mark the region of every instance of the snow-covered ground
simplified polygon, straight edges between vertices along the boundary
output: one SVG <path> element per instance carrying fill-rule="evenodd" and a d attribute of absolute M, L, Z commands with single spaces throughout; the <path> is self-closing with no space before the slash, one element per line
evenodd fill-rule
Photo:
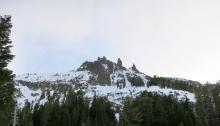
<path fill-rule="evenodd" d="M 44 74 L 29 73 L 18 75 L 16 76 L 15 80 L 20 80 L 30 82 L 54 82 L 58 81 L 60 82 L 67 83 L 73 79 L 77 79 L 76 78 L 80 80 L 81 82 L 82 83 L 89 80 L 90 76 L 92 76 L 90 71 L 69 71 L 71 72 L 62 73 L 50 74 L 46 74 L 42 73 Z"/>
<path fill-rule="evenodd" d="M 158 86 L 152 86 L 148 87 L 147 85 L 148 81 L 149 81 L 144 73 L 137 72 L 131 69 L 131 68 L 129 69 L 116 70 L 110 74 L 111 84 L 106 84 L 106 86 L 102 86 L 98 84 L 90 84 L 89 80 L 92 78 L 97 80 L 97 76 L 96 74 L 91 72 L 92 71 L 83 70 L 79 71 L 79 70 L 67 72 L 66 73 L 46 74 L 32 74 L 28 73 L 28 74 L 17 75 L 15 79 L 16 83 L 16 88 L 20 91 L 22 95 L 18 98 L 18 102 L 19 106 L 23 106 L 25 102 L 25 100 L 27 100 L 34 103 L 38 102 L 42 104 L 43 104 L 47 101 L 46 97 L 43 99 L 39 101 L 40 97 L 42 93 L 42 89 L 38 88 L 35 90 L 29 88 L 24 84 L 20 84 L 20 80 L 28 82 L 48 82 L 52 84 L 68 84 L 72 82 L 72 81 L 76 81 L 76 83 L 82 84 L 84 88 L 82 89 L 85 93 L 85 97 L 92 99 L 94 95 L 107 97 L 109 101 L 110 101 L 116 105 L 124 106 L 123 105 L 123 99 L 128 96 L 134 98 L 139 95 L 144 91 L 153 92 L 163 95 L 172 95 L 176 96 L 180 100 L 186 97 L 192 102 L 196 102 L 195 96 L 194 94 L 187 91 L 180 90 L 176 90 L 169 88 L 161 88 Z M 144 83 L 144 86 L 140 86 L 138 87 L 130 85 L 132 84 L 128 81 L 128 77 L 141 77 Z M 103 68 L 107 71 L 108 71 L 108 67 L 106 64 L 102 64 Z M 76 86 L 72 83 L 72 87 L 74 88 Z M 50 91 L 51 95 L 53 94 L 53 91 Z M 61 93 L 61 101 L 63 96 Z"/>
<path fill-rule="evenodd" d="M 168 88 L 161 88 L 158 86 L 149 86 L 151 87 L 143 86 L 142 87 L 128 86 L 126 87 L 121 89 L 116 86 L 103 86 L 97 85 L 95 86 L 90 86 L 87 88 L 85 96 L 91 98 L 96 94 L 98 96 L 105 96 L 107 97 L 109 101 L 118 105 L 122 105 L 123 99 L 124 98 L 128 96 L 134 98 L 139 95 L 144 91 L 153 92 L 163 95 L 176 95 L 179 100 L 183 99 L 186 97 L 192 102 L 196 102 L 195 95 L 192 93 L 186 91 L 180 90 L 176 90 Z"/>
<path fill-rule="evenodd" d="M 26 86 L 24 86 L 20 84 L 16 84 L 15 87 L 18 91 L 19 91 L 20 95 L 17 99 L 17 103 L 19 107 L 23 107 L 25 103 L 25 101 L 27 101 L 31 103 L 37 103 L 40 98 L 40 97 L 42 93 L 43 92 L 39 89 L 35 90 L 32 90 Z"/>
<path fill-rule="evenodd" d="M 94 96 L 94 95 L 98 96 L 107 97 L 109 101 L 115 104 L 116 105 L 122 105 L 123 107 L 123 99 L 128 96 L 134 98 L 139 95 L 144 91 L 153 92 L 163 95 L 176 95 L 179 100 L 180 100 L 186 97 L 192 102 L 196 102 L 195 95 L 192 93 L 186 91 L 170 89 L 171 88 L 161 88 L 158 86 L 149 86 L 151 87 L 144 86 L 140 87 L 130 86 L 126 86 L 125 88 L 121 88 L 121 89 L 116 86 L 112 86 L 88 85 L 88 87 L 84 89 L 85 93 L 85 97 L 92 99 Z M 18 104 L 20 107 L 24 106 L 26 100 L 32 103 L 35 103 L 40 102 L 40 104 L 44 104 L 47 100 L 45 96 L 45 98 L 40 100 L 40 97 L 42 93 L 41 89 L 34 90 L 29 88 L 26 86 L 19 84 L 17 86 L 16 84 L 16 89 L 18 89 L 21 93 L 22 94 L 17 100 Z M 53 90 L 49 93 L 52 95 L 53 94 Z"/>

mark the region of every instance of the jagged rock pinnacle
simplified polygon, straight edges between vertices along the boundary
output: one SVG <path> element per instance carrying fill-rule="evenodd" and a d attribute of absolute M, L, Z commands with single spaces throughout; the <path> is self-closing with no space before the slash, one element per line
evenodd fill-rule
<path fill-rule="evenodd" d="M 117 66 L 120 67 L 122 67 L 122 62 L 120 58 L 118 58 L 117 62 Z"/>
<path fill-rule="evenodd" d="M 98 61 L 102 61 L 100 60 L 106 61 L 107 60 L 105 56 L 103 56 L 103 58 L 98 57 Z"/>
<path fill-rule="evenodd" d="M 135 64 L 133 64 L 132 69 L 133 71 L 138 72 L 139 72 L 136 67 Z"/>

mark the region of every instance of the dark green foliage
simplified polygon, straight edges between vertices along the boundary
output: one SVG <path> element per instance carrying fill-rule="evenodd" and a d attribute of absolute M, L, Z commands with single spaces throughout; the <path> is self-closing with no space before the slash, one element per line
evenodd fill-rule
<path fill-rule="evenodd" d="M 199 94 L 201 95 L 197 95 L 200 99 L 201 101 L 196 103 L 198 106 L 203 108 L 202 114 L 199 115 L 199 112 L 202 113 L 200 112 L 202 111 L 197 111 L 199 117 L 201 118 L 205 118 L 206 122 L 208 125 L 209 126 L 214 126 L 219 125 L 220 121 L 220 110 L 219 112 L 220 106 L 219 107 L 220 98 L 220 94 L 219 96 L 220 91 L 219 84 L 212 85 L 208 84 L 207 84 L 202 87 L 202 93 Z"/>
<path fill-rule="evenodd" d="M 177 96 L 169 95 L 171 96 L 166 96 L 153 93 L 143 92 L 141 95 L 134 99 L 130 98 L 125 99 L 125 101 L 123 109 L 120 113 L 120 121 L 118 122 L 120 126 L 215 126 L 219 125 L 220 101 L 220 95 L 219 97 L 220 88 L 219 84 L 213 85 L 208 84 L 203 86 L 198 87 L 195 92 L 197 101 L 196 103 L 192 103 L 186 98 L 180 101 L 176 99 Z M 20 124 L 26 125 L 41 126 L 104 126 L 114 126 L 118 125 L 114 115 L 115 113 L 110 102 L 105 98 L 95 97 L 89 107 L 89 101 L 83 98 L 83 92 L 74 93 L 73 91 L 69 91 L 66 95 L 65 99 L 61 104 L 59 101 L 54 95 L 58 95 L 55 92 L 53 96 L 50 96 L 49 101 L 45 105 L 41 105 L 37 104 L 32 108 L 27 104 L 25 108 L 20 112 L 19 119 Z"/>
<path fill-rule="evenodd" d="M 32 109 L 30 103 L 26 102 L 25 107 L 21 110 L 23 111 L 20 111 L 19 115 L 18 113 L 19 117 L 18 116 L 19 119 L 19 124 L 22 126 L 33 126 L 32 117 L 31 111 Z"/>
<path fill-rule="evenodd" d="M 49 102 L 48 102 L 43 105 L 36 104 L 33 109 L 32 109 L 28 103 L 26 105 L 19 113 L 19 123 L 25 126 L 58 126 L 116 126 L 116 120 L 114 115 L 114 111 L 109 101 L 108 101 L 104 98 L 95 97 L 92 103 L 92 107 L 89 107 L 89 102 L 84 97 L 83 99 L 83 95 L 80 91 L 76 93 L 72 91 L 69 91 L 65 101 L 61 104 L 56 98 L 54 99 L 50 99 Z"/>
<path fill-rule="evenodd" d="M 92 106 L 90 110 L 90 114 L 91 126 L 116 126 L 117 122 L 116 121 L 114 112 L 111 108 L 111 105 L 109 101 L 105 98 L 97 98 L 95 97 L 92 103 Z"/>
<path fill-rule="evenodd" d="M 194 126 L 196 125 L 195 120 L 195 116 L 192 109 L 193 109 L 192 105 L 187 99 L 183 101 L 179 101 L 172 96 L 163 96 L 151 93 L 144 92 L 141 96 L 140 96 L 135 99 L 130 99 L 126 100 L 124 109 L 121 114 L 120 117 L 120 126 L 176 126 L 180 125 L 189 126 Z"/>
<path fill-rule="evenodd" d="M 127 76 L 128 80 L 131 84 L 133 86 L 144 86 L 144 83 L 142 78 L 138 76 L 134 76 L 134 77 Z"/>
<path fill-rule="evenodd" d="M 175 78 L 171 78 L 159 77 L 155 76 L 151 79 L 150 80 L 148 84 L 148 86 L 152 86 L 156 85 L 161 87 L 164 88 L 165 88 L 165 87 L 179 90 L 183 90 L 191 92 L 195 92 L 197 88 L 201 86 L 202 85 L 198 82 L 189 80 L 183 80 Z"/>
<path fill-rule="evenodd" d="M 177 96 L 165 96 L 157 94 L 144 92 L 139 96 L 135 99 L 131 98 L 126 99 L 122 110 L 118 109 L 117 112 L 120 112 L 120 120 L 118 123 L 115 118 L 115 113 L 110 102 L 105 98 L 95 97 L 91 103 L 84 97 L 82 92 L 75 93 L 72 91 L 65 93 L 67 89 L 73 90 L 69 86 L 59 87 L 65 95 L 65 100 L 61 102 L 59 100 L 59 92 L 54 91 L 54 95 L 50 96 L 49 90 L 45 90 L 45 93 L 43 93 L 42 98 L 47 96 L 49 100 L 45 105 L 41 105 L 37 104 L 33 107 L 27 104 L 25 108 L 19 113 L 19 120 L 20 124 L 26 125 L 41 126 L 119 126 L 117 125 L 124 126 L 218 126 L 220 123 L 220 84 L 210 84 L 202 85 L 197 82 L 170 78 L 154 77 L 149 83 L 149 85 L 157 85 L 162 87 L 166 87 L 178 90 L 184 90 L 189 91 L 195 94 L 197 102 L 192 104 L 187 98 L 180 100 L 182 101 L 177 100 L 178 94 L 174 94 Z M 130 81 L 133 86 L 138 86 L 142 83 L 140 79 L 132 78 L 127 75 Z M 53 91 L 55 88 L 56 90 L 59 88 L 53 87 Z M 119 84 L 123 83 L 123 78 L 121 83 L 120 81 Z"/>
<path fill-rule="evenodd" d="M 196 121 L 198 125 L 199 126 L 214 126 L 219 125 L 220 121 L 220 85 L 218 81 L 216 84 L 212 84 L 206 83 L 205 85 L 201 85 L 200 83 L 194 81 L 188 80 L 182 80 L 173 78 L 169 78 L 159 77 L 154 76 L 154 78 L 153 78 L 149 81 L 148 86 L 157 85 L 164 88 L 165 87 L 166 87 L 179 90 L 183 90 L 191 92 L 195 94 L 196 96 L 197 101 L 195 104 L 194 109 L 195 111 L 194 112 L 196 115 Z"/>
<path fill-rule="evenodd" d="M 196 112 L 196 116 L 197 114 L 196 118 L 198 125 L 199 126 L 208 126 L 207 115 L 205 108 L 205 107 L 204 103 L 205 105 L 204 98 L 204 97 L 201 90 L 198 90 L 197 93 L 197 97 L 196 95 L 197 102 L 195 107 L 196 109 L 195 108 Z"/>
<path fill-rule="evenodd" d="M 12 112 L 14 108 L 13 93 L 14 93 L 13 76 L 12 71 L 8 69 L 7 68 L 8 63 L 13 59 L 14 55 L 11 54 L 11 52 L 10 48 L 12 47 L 11 42 L 9 37 L 10 35 L 12 25 L 11 22 L 11 17 L 9 16 L 3 16 L 5 17 L 0 16 L 0 122 L 1 126 L 5 126 L 9 124 L 10 119 Z"/>

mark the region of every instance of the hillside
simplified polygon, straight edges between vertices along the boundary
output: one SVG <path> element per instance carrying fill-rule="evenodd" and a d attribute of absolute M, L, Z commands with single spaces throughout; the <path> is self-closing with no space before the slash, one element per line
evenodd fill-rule
<path fill-rule="evenodd" d="M 139 95 L 144 91 L 153 92 L 157 92 L 158 94 L 173 95 L 178 94 L 178 98 L 181 99 L 186 97 L 190 99 L 190 101 L 195 102 L 196 100 L 194 94 L 187 91 L 182 90 L 178 90 L 166 87 L 162 88 L 156 85 L 149 86 L 148 82 L 152 79 L 150 76 L 146 75 L 138 70 L 134 64 L 131 68 L 126 68 L 122 65 L 122 61 L 118 58 L 117 64 L 104 58 L 98 58 L 95 62 L 90 62 L 86 61 L 76 70 L 72 70 L 65 73 L 45 74 L 29 73 L 16 76 L 15 80 L 16 84 L 16 88 L 19 92 L 18 103 L 19 106 L 24 106 L 25 100 L 36 103 L 39 102 L 43 104 L 47 101 L 48 97 L 42 98 L 42 95 L 49 91 L 51 96 L 56 92 L 59 96 L 61 102 L 64 98 L 66 89 L 71 88 L 76 91 L 81 90 L 85 93 L 85 97 L 92 99 L 95 94 L 99 96 L 106 96 L 116 106 L 121 106 L 124 98 L 128 96 L 131 97 L 135 97 Z"/>
<path fill-rule="evenodd" d="M 109 101 L 114 111 L 115 118 L 120 122 L 119 119 L 129 118 L 123 116 L 127 110 L 128 104 L 132 105 L 127 98 L 135 100 L 132 102 L 139 102 L 140 97 L 148 97 L 154 101 L 157 99 L 158 95 L 164 99 L 167 97 L 173 99 L 169 103 L 176 104 L 182 112 L 181 104 L 187 104 L 190 112 L 194 110 L 193 114 L 194 121 L 192 120 L 191 124 L 198 123 L 210 123 L 217 124 L 217 122 L 209 118 L 217 118 L 219 106 L 219 84 L 212 85 L 208 84 L 203 85 L 198 82 L 190 80 L 177 78 L 158 77 L 158 76 L 151 77 L 141 72 L 137 69 L 135 65 L 129 68 L 124 67 L 120 58 L 116 63 L 104 58 L 99 58 L 93 62 L 89 61 L 84 62 L 78 69 L 63 73 L 46 74 L 28 73 L 16 76 L 15 80 L 15 87 L 17 91 L 17 103 L 20 109 L 26 106 L 27 102 L 32 106 L 48 104 L 51 100 L 55 102 L 58 101 L 61 105 L 66 103 L 69 97 L 69 93 L 73 91 L 77 94 L 79 94 L 92 105 L 96 97 L 105 98 Z M 147 93 L 153 93 L 153 97 L 151 94 L 143 95 Z M 136 110 L 132 106 L 132 112 Z M 152 108 L 153 111 L 158 109 Z M 167 108 L 167 105 L 163 106 Z M 189 104 L 184 102 L 189 102 Z"/>

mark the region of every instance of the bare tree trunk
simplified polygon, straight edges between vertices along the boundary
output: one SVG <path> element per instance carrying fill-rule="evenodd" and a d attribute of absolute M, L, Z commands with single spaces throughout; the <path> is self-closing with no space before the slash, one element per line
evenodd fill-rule
<path fill-rule="evenodd" d="M 13 126 L 16 126 L 17 120 L 17 106 L 15 106 L 14 114 L 13 121 Z"/>

